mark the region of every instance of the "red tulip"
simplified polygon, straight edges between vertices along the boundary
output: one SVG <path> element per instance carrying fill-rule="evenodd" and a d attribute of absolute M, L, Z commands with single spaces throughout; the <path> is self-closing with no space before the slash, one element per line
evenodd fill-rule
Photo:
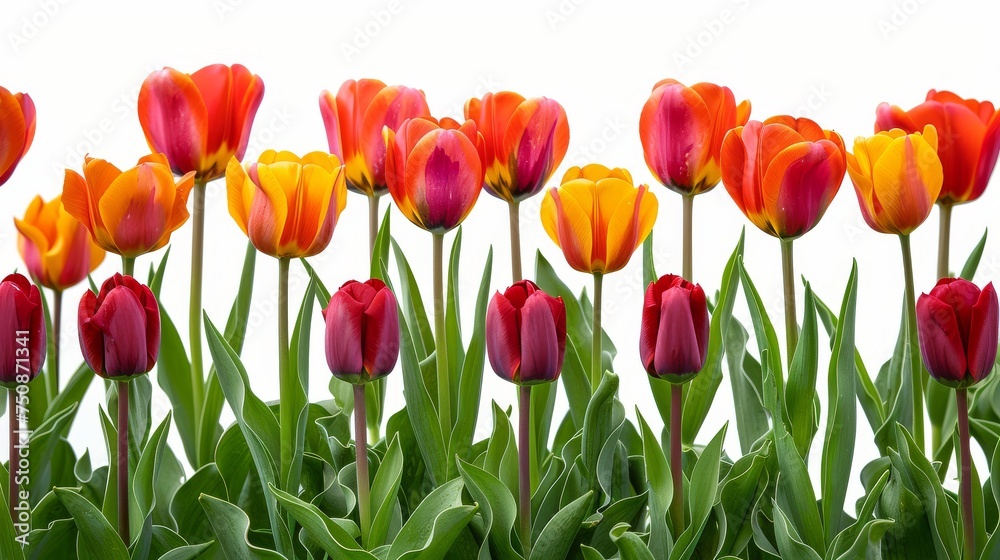
<path fill-rule="evenodd" d="M 6 89 L 0 86 L 0 187 L 12 176 L 16 167 L 31 146 L 36 128 L 36 114 L 35 107 L 30 97 L 26 94 L 20 93 L 12 94 Z"/>
<path fill-rule="evenodd" d="M 148 287 L 141 284 L 132 277 L 116 274 L 104 282 L 98 295 L 88 290 L 81 299 L 78 316 L 80 345 L 85 359 L 92 370 L 101 377 L 124 381 L 149 372 L 154 366 L 158 355 L 160 343 L 160 317 L 157 301 Z"/>
<path fill-rule="evenodd" d="M 929 294 L 921 294 L 916 305 L 919 344 L 924 363 L 931 376 L 941 383 L 953 387 L 964 387 L 980 382 L 992 371 L 997 353 L 998 333 L 998 297 L 991 282 L 982 291 L 971 282 L 956 278 L 942 278 Z"/>
<path fill-rule="evenodd" d="M 143 83 L 138 98 L 138 115 L 147 141 L 152 151 L 165 153 L 174 172 L 179 175 L 195 171 L 198 182 L 206 182 L 224 176 L 230 158 L 242 159 L 248 143 L 252 123 L 264 93 L 264 86 L 261 79 L 239 64 L 229 66 L 214 63 L 191 74 L 186 74 L 168 67 L 150 74 Z"/>
<path fill-rule="evenodd" d="M 547 294 L 531 281 L 522 280 L 509 287 L 502 295 L 498 291 L 491 300 L 486 317 L 486 342 L 490 362 L 497 375 L 506 380 L 521 385 L 526 385 L 550 382 L 557 379 L 561 370 L 566 342 L 566 314 L 563 300 Z"/>
<path fill-rule="evenodd" d="M 326 324 L 326 354 L 329 367 L 334 376 L 353 384 L 362 384 L 385 376 L 393 370 L 399 354 L 400 334 L 396 300 L 391 290 L 380 279 L 372 279 L 363 283 L 352 280 L 344 284 L 331 298 L 329 305 L 323 312 Z"/>
<path fill-rule="evenodd" d="M 12 274 L 0 281 L 0 385 L 13 389 L 15 385 L 28 383 L 40 373 L 46 355 L 46 332 L 39 289 L 33 285 L 22 274 Z"/>
<path fill-rule="evenodd" d="M 709 332 L 709 318 L 706 297 L 700 285 L 691 283 L 676 275 L 665 275 L 650 284 L 645 294 L 639 343 L 640 357 L 648 374 L 675 383 L 683 383 L 702 370 L 707 356 Z"/>

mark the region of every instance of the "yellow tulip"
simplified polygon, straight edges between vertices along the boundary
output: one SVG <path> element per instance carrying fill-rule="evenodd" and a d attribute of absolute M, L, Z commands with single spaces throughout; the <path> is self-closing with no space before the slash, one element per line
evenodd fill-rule
<path fill-rule="evenodd" d="M 95 243 L 88 229 L 65 210 L 59 195 L 46 203 L 39 195 L 32 200 L 22 219 L 15 219 L 15 225 L 19 233 L 18 248 L 22 258 L 35 282 L 52 290 L 61 291 L 79 283 L 98 267 L 105 257 L 105 250 Z"/>

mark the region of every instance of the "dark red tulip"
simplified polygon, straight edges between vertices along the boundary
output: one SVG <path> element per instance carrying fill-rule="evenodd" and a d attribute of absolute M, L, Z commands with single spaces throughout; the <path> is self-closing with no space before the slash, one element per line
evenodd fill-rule
<path fill-rule="evenodd" d="M 709 318 L 706 297 L 701 287 L 674 275 L 665 275 L 650 284 L 645 295 L 640 336 L 640 357 L 648 374 L 675 383 L 683 383 L 698 373 L 703 367 L 707 356 L 709 332 Z"/>
<path fill-rule="evenodd" d="M 0 281 L 0 385 L 11 388 L 16 385 L 28 383 L 38 375 L 41 370 L 46 354 L 46 332 L 40 293 L 37 287 L 33 285 L 22 274 L 12 274 Z"/>
<path fill-rule="evenodd" d="M 352 280 L 344 284 L 331 298 L 329 306 L 322 312 L 326 322 L 326 337 L 325 341 L 327 361 L 333 375 L 352 384 L 361 384 L 383 377 L 392 371 L 398 358 L 400 337 L 396 298 L 390 289 L 380 279 L 372 279 L 363 283 Z"/>
<path fill-rule="evenodd" d="M 116 274 L 105 281 L 97 295 L 90 291 L 86 291 L 80 302 L 78 317 L 81 348 L 85 359 L 90 368 L 101 377 L 124 381 L 149 372 L 154 366 L 158 356 L 160 341 L 160 318 L 158 304 L 150 289 L 133 278 Z"/>
<path fill-rule="evenodd" d="M 502 294 L 497 292 L 491 300 L 486 317 L 486 342 L 490 362 L 497 375 L 506 380 L 521 385 L 526 385 L 550 382 L 557 379 L 561 370 L 566 342 L 566 311 L 562 299 L 550 296 L 531 281 L 523 280 L 512 285 Z"/>
<path fill-rule="evenodd" d="M 998 331 L 998 298 L 991 282 L 982 291 L 974 284 L 963 279 L 942 278 L 929 294 L 921 294 L 916 305 L 919 344 L 924 363 L 931 376 L 941 383 L 953 387 L 965 387 L 982 381 L 992 370 L 997 353 Z"/>

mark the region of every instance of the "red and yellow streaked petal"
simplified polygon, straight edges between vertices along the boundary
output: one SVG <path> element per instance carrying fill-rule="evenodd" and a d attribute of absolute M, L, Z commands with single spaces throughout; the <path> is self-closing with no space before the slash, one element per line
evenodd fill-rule
<path fill-rule="evenodd" d="M 543 225 L 549 235 L 562 251 L 569 265 L 576 270 L 587 273 L 593 272 L 592 254 L 594 241 L 593 226 L 589 212 L 592 211 L 592 205 L 587 207 L 581 205 L 577 197 L 582 197 L 586 189 L 593 189 L 597 186 L 593 183 L 585 184 L 581 183 L 575 194 L 563 187 L 550 189 L 543 200 L 541 211 Z M 596 194 L 591 192 L 590 199 L 596 198 Z"/>
<path fill-rule="evenodd" d="M 797 237 L 809 231 L 817 224 L 838 191 L 845 172 L 843 159 L 838 147 L 827 139 L 816 142 L 805 142 L 793 145 L 780 153 L 769 165 L 764 177 L 764 212 L 773 234 L 783 239 Z"/>
<path fill-rule="evenodd" d="M 206 150 L 209 128 L 209 114 L 198 86 L 190 76 L 169 67 L 148 75 L 141 88 L 138 99 L 138 115 L 148 143 L 152 151 L 165 153 L 177 174 L 200 169 L 202 156 Z"/>
<path fill-rule="evenodd" d="M 385 173 L 385 158 L 386 148 L 381 131 L 386 127 L 396 131 L 405 120 L 431 115 L 423 91 L 403 86 L 389 86 L 381 90 L 368 104 L 360 125 L 359 151 L 363 156 L 367 174 L 371 182 L 370 188 L 376 193 L 383 193 L 386 184 Z"/>
<path fill-rule="evenodd" d="M 667 187 L 682 193 L 694 192 L 694 180 L 704 163 L 711 158 L 713 123 L 709 109 L 699 92 L 678 83 L 668 83 L 657 88 L 644 106 L 640 119 L 640 132 L 647 164 L 659 181 Z"/>
<path fill-rule="evenodd" d="M 463 133 L 456 131 L 440 130 L 423 137 L 409 154 L 405 171 L 409 197 L 415 201 L 415 206 L 423 218 L 421 222 L 424 228 L 434 232 L 448 231 L 461 223 L 471 210 L 477 199 L 481 189 L 483 172 L 480 155 L 476 147 Z"/>
<path fill-rule="evenodd" d="M 642 243 L 652 230 L 657 215 L 658 203 L 655 197 L 645 185 L 640 185 L 638 189 L 628 186 L 624 197 L 620 197 L 616 194 L 607 197 L 602 190 L 612 193 L 611 187 L 601 183 L 598 187 L 602 215 L 607 215 L 605 244 L 606 248 L 605 264 L 603 272 L 613 272 L 621 269 L 628 263 L 636 249 Z M 611 213 L 607 214 L 605 208 L 613 200 L 619 201 Z M 623 183 L 619 183 L 614 189 L 619 190 L 623 188 Z"/>

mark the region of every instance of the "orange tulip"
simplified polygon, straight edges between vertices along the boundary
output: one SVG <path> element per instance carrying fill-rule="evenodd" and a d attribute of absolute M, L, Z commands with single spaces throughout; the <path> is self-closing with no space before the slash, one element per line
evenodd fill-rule
<path fill-rule="evenodd" d="M 1000 113 L 990 101 L 979 102 L 973 99 L 964 99 L 950 92 L 929 90 L 925 102 L 908 111 L 884 102 L 877 108 L 876 132 L 898 128 L 907 133 L 919 132 L 927 125 L 934 125 L 939 138 L 937 151 L 940 158 L 943 172 L 943 183 L 936 201 L 948 204 L 959 204 L 977 199 L 984 192 L 996 164 L 1000 147 Z"/>
<path fill-rule="evenodd" d="M 382 196 L 387 190 L 385 174 L 386 147 L 383 136 L 383 128 L 395 131 L 406 119 L 431 116 L 423 91 L 403 86 L 387 86 L 381 81 L 372 79 L 346 80 L 336 94 L 324 90 L 320 96 L 319 104 L 327 134 L 330 152 L 338 157 L 345 165 L 347 187 L 353 191 L 370 196 Z"/>
<path fill-rule="evenodd" d="M 152 154 L 140 158 L 137 165 L 123 172 L 105 160 L 86 157 L 82 175 L 71 170 L 66 170 L 62 196 L 62 201 L 67 212 L 82 223 L 91 233 L 95 242 L 103 249 L 130 259 L 160 249 L 168 243 L 171 233 L 184 224 L 189 215 L 186 207 L 188 195 L 193 187 L 195 174 L 191 171 L 175 182 L 165 154 Z"/>
<path fill-rule="evenodd" d="M 840 134 L 823 129 L 810 119 L 776 116 L 762 122 L 753 121 L 728 133 L 723 143 L 721 155 L 723 182 L 732 199 L 751 222 L 766 233 L 782 239 L 793 239 L 806 233 L 818 223 L 840 188 L 845 172 L 845 150 Z"/>
<path fill-rule="evenodd" d="M 657 215 L 658 203 L 646 185 L 634 186 L 629 172 L 619 168 L 611 169 L 598 164 L 590 164 L 582 168 L 574 166 L 565 173 L 560 187 L 549 189 L 542 202 L 540 211 L 543 225 L 548 235 L 561 249 L 569 265 L 578 271 L 603 274 L 619 270 L 627 264 L 634 252 L 650 233 Z"/>
<path fill-rule="evenodd" d="M 417 226 L 432 233 L 444 233 L 459 225 L 470 213 L 477 200 L 484 181 L 484 141 L 473 120 L 468 120 L 462 125 L 451 119 L 442 119 L 440 123 L 431 118 L 418 118 L 405 121 L 396 132 L 387 128 L 384 132 L 387 147 L 386 166 L 386 179 L 390 193 L 400 211 Z"/>
<path fill-rule="evenodd" d="M 485 141 L 485 189 L 492 195 L 508 202 L 518 202 L 539 193 L 561 162 L 567 152 L 570 132 L 565 110 L 556 101 L 544 97 L 527 99 L 517 93 L 505 91 L 485 94 L 482 99 L 472 98 L 465 105 L 465 117 L 475 122 Z"/>
<path fill-rule="evenodd" d="M 344 167 L 336 156 L 320 152 L 311 152 L 300 158 L 292 153 L 267 150 L 259 157 L 258 162 L 244 166 L 235 157 L 231 159 L 226 173 L 229 213 L 259 251 L 276 258 L 295 258 L 312 256 L 322 251 L 329 243 L 340 214 L 346 205 L 346 191 Z"/>
<path fill-rule="evenodd" d="M 59 195 L 47 203 L 38 195 L 31 202 L 23 219 L 15 219 L 15 225 L 19 232 L 18 248 L 22 258 L 35 282 L 52 290 L 61 291 L 82 281 L 104 261 L 105 250 L 95 243 L 88 229 L 65 210 Z"/>
<path fill-rule="evenodd" d="M 0 86 L 0 187 L 8 180 L 32 143 L 35 131 L 36 119 L 35 107 L 30 97 L 26 94 L 20 93 L 12 94 L 6 89 Z"/>
<path fill-rule="evenodd" d="M 750 113 L 750 102 L 745 100 L 737 105 L 733 94 L 729 88 L 709 83 L 697 83 L 689 88 L 671 78 L 657 83 L 642 110 L 640 118 L 640 136 L 647 166 L 661 184 L 682 195 L 696 195 L 713 189 L 721 181 L 720 155 L 724 138 L 729 129 L 746 124 Z"/>
<path fill-rule="evenodd" d="M 264 93 L 264 86 L 261 79 L 239 64 L 231 66 L 216 64 L 201 69 L 192 74 L 186 74 L 170 68 L 165 68 L 149 75 L 141 86 L 138 101 L 139 120 L 151 150 L 165 154 L 174 172 L 180 174 L 195 172 L 197 181 L 204 183 L 223 176 L 230 158 L 242 159 L 246 149 L 253 120 Z"/>
<path fill-rule="evenodd" d="M 935 127 L 927 124 L 921 133 L 906 134 L 901 128 L 884 131 L 868 138 L 857 137 L 854 144 L 854 153 L 847 156 L 848 172 L 854 185 L 863 216 L 871 228 L 882 233 L 909 234 L 927 219 L 941 191 L 943 182 L 943 167 L 938 155 L 938 140 Z"/>

